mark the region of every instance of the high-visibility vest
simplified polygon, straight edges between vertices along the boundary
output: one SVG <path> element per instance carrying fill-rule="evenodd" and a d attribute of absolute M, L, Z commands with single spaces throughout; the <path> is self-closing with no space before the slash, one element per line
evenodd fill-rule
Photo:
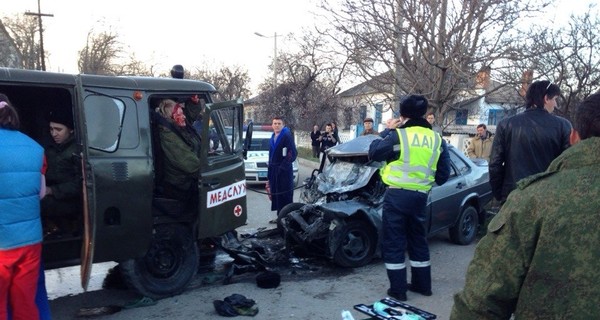
<path fill-rule="evenodd" d="M 398 159 L 387 164 L 382 170 L 381 175 L 383 182 L 392 187 L 400 188 L 417 191 L 429 191 L 434 183 L 438 160 L 442 150 L 441 146 L 442 140 L 441 136 L 430 129 L 422 127 L 407 127 L 409 128 L 396 129 L 399 139 L 399 145 L 394 146 L 394 151 L 401 151 Z"/>

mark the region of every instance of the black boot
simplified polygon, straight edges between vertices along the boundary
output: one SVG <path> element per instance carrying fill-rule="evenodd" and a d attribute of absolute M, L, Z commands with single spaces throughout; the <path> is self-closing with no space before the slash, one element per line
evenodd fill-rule
<path fill-rule="evenodd" d="M 406 268 L 397 270 L 393 270 L 387 269 L 387 273 L 390 284 L 390 287 L 387 292 L 388 295 L 393 298 L 400 301 L 407 301 L 406 292 L 407 288 L 406 275 Z"/>
<path fill-rule="evenodd" d="M 408 286 L 408 290 L 414 292 L 421 294 L 425 296 L 432 296 L 431 285 L 431 266 L 425 267 L 411 267 L 411 282 Z"/>

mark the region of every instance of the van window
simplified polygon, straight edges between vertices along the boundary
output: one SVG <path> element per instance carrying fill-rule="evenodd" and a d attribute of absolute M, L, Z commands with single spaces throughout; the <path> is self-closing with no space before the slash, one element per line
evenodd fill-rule
<path fill-rule="evenodd" d="M 217 151 L 223 152 L 227 154 L 240 152 L 243 148 L 243 142 L 240 138 L 240 134 L 236 129 L 241 127 L 242 119 L 239 110 L 234 107 L 229 108 L 225 108 L 213 111 L 211 114 L 211 121 L 214 126 L 213 128 L 218 136 L 219 144 Z"/>
<path fill-rule="evenodd" d="M 86 124 L 88 143 L 90 148 L 108 152 L 113 152 L 117 150 L 122 126 L 122 122 L 125 112 L 125 105 L 123 101 L 111 97 L 96 95 L 89 95 L 84 102 L 84 112 L 86 120 Z"/>

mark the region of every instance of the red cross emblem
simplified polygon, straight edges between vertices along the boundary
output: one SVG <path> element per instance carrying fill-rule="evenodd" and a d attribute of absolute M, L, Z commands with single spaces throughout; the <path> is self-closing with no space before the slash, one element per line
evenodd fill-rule
<path fill-rule="evenodd" d="M 236 205 L 234 209 L 234 214 L 236 217 L 240 217 L 243 211 L 242 206 L 240 205 Z"/>

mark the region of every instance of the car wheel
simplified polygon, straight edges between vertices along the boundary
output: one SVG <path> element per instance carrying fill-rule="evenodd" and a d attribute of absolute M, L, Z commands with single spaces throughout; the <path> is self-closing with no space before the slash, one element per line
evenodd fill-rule
<path fill-rule="evenodd" d="M 466 206 L 461 213 L 457 222 L 454 226 L 449 229 L 449 233 L 451 241 L 457 244 L 463 245 L 467 245 L 473 242 L 476 237 L 479 225 L 478 213 L 476 209 L 472 206 Z"/>
<path fill-rule="evenodd" d="M 179 294 L 185 289 L 198 270 L 199 260 L 199 252 L 192 233 L 190 229 L 184 226 L 176 224 L 169 224 L 156 226 L 150 248 L 144 257 L 126 260 L 120 264 L 124 279 L 129 287 L 143 295 L 154 299 L 158 299 Z"/>
<path fill-rule="evenodd" d="M 362 221 L 353 220 L 346 223 L 340 233 L 340 241 L 338 246 L 333 255 L 333 262 L 340 266 L 353 268 L 363 266 L 369 263 L 372 259 L 376 250 L 377 240 L 377 235 L 373 228 Z"/>
<path fill-rule="evenodd" d="M 297 203 L 293 202 L 285 206 L 279 211 L 277 219 L 277 229 L 282 235 L 284 231 L 283 226 L 281 222 L 281 219 L 285 217 L 291 212 L 301 209 L 304 205 L 303 203 Z"/>

